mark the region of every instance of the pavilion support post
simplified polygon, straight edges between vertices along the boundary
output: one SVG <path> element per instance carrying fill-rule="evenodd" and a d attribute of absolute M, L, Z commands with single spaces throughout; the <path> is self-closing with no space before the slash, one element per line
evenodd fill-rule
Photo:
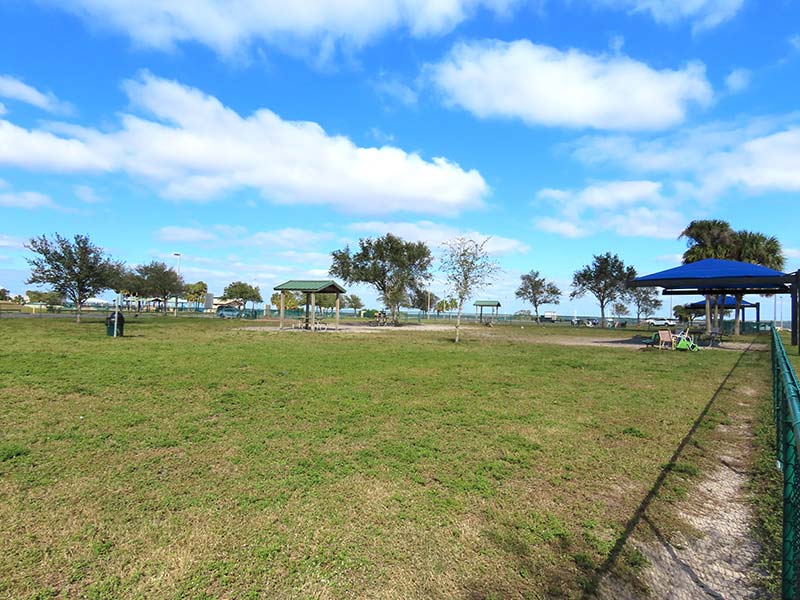
<path fill-rule="evenodd" d="M 796 276 L 795 281 L 790 288 L 791 308 L 791 345 L 798 345 L 798 287 L 798 277 Z"/>
<path fill-rule="evenodd" d="M 712 329 L 711 314 L 711 297 L 707 294 L 705 298 L 706 300 L 705 310 L 706 324 L 706 334 L 710 335 Z"/>
<path fill-rule="evenodd" d="M 280 312 L 279 310 L 280 317 L 280 321 L 279 330 L 282 330 L 284 327 L 285 305 L 285 292 L 283 289 L 280 293 Z"/>
<path fill-rule="evenodd" d="M 340 295 L 337 291 L 336 295 L 335 310 L 335 324 L 336 322 L 335 328 L 338 332 L 339 328 L 340 310 Z"/>
<path fill-rule="evenodd" d="M 720 296 L 716 294 L 715 298 L 714 311 L 714 326 L 721 334 L 720 311 Z"/>
<path fill-rule="evenodd" d="M 760 325 L 761 316 L 760 311 L 761 305 L 760 301 L 755 304 L 756 312 L 756 323 Z"/>
<path fill-rule="evenodd" d="M 315 293 L 311 292 L 310 296 L 311 300 L 311 309 L 310 322 L 310 326 L 312 333 L 315 329 L 315 312 L 316 306 L 315 297 Z"/>

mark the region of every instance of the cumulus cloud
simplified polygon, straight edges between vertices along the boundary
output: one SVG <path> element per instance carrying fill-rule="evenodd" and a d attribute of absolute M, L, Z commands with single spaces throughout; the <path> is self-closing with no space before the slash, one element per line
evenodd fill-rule
<path fill-rule="evenodd" d="M 211 232 L 200 228 L 173 226 L 166 226 L 159 229 L 155 234 L 156 238 L 162 241 L 173 242 L 185 242 L 190 243 L 208 241 L 217 239 L 217 236 Z"/>
<path fill-rule="evenodd" d="M 424 241 L 432 247 L 438 247 L 444 242 L 459 237 L 465 237 L 477 240 L 490 239 L 485 248 L 491 255 L 503 255 L 516 253 L 524 254 L 530 251 L 530 247 L 526 243 L 510 238 L 483 233 L 473 230 L 469 231 L 450 226 L 429 221 L 405 222 L 368 221 L 352 223 L 347 227 L 352 231 L 372 235 L 383 235 L 389 232 L 409 241 Z"/>
<path fill-rule="evenodd" d="M 359 47 L 392 30 L 405 30 L 415 37 L 445 34 L 480 9 L 487 9 L 501 15 L 512 8 L 517 0 L 353 0 L 333 2 L 329 0 L 306 0 L 302 2 L 284 2 L 277 0 L 195 0 L 191 2 L 132 2 L 124 0 L 44 0 L 51 6 L 80 15 L 92 25 L 109 28 L 122 32 L 144 48 L 169 49 L 180 43 L 191 41 L 206 45 L 221 55 L 232 55 L 255 43 L 262 42 L 294 52 L 298 45 L 313 45 L 328 53 L 337 44 Z"/>
<path fill-rule="evenodd" d="M 33 191 L 12 192 L 0 193 L 0 207 L 11 208 L 17 208 L 29 210 L 41 208 L 56 208 L 57 206 L 50 197 L 45 194 Z"/>
<path fill-rule="evenodd" d="M 21 249 L 24 247 L 24 240 L 16 237 L 4 234 L 0 234 L 0 248 Z"/>
<path fill-rule="evenodd" d="M 799 115 L 792 114 L 777 117 L 755 118 L 743 123 L 717 123 L 679 131 L 669 135 L 650 138 L 636 138 L 629 136 L 587 136 L 578 141 L 573 150 L 575 156 L 581 161 L 595 165 L 603 164 L 626 168 L 638 173 L 659 173 L 686 179 L 684 190 L 696 198 L 711 201 L 734 187 L 755 194 L 769 191 L 786 192 L 800 192 L 800 129 Z"/>
<path fill-rule="evenodd" d="M 381 214 L 402 211 L 449 215 L 481 206 L 489 188 L 477 170 L 465 170 L 445 157 L 426 158 L 395 147 L 367 148 L 357 146 L 346 137 L 330 135 L 315 122 L 285 121 L 272 111 L 263 108 L 248 116 L 241 116 L 214 97 L 190 87 L 146 73 L 123 84 L 133 106 L 143 114 L 123 114 L 118 130 L 108 131 L 50 122 L 45 129 L 26 129 L 0 118 L 0 164 L 48 172 L 123 172 L 155 184 L 164 196 L 176 199 L 204 201 L 238 190 L 253 189 L 276 203 L 329 205 L 344 212 Z"/>
<path fill-rule="evenodd" d="M 91 186 L 85 185 L 78 185 L 73 188 L 73 190 L 76 196 L 83 202 L 87 204 L 99 204 L 104 202 L 103 198 L 100 197 Z"/>
<path fill-rule="evenodd" d="M 690 63 L 677 70 L 657 70 L 646 64 L 621 55 L 590 55 L 574 49 L 565 51 L 524 40 L 505 42 L 493 40 L 457 44 L 442 62 L 429 66 L 427 70 L 435 86 L 442 92 L 447 103 L 459 106 L 480 117 L 516 117 L 531 125 L 539 125 L 620 130 L 659 130 L 684 121 L 690 105 L 709 106 L 714 95 L 701 63 Z"/>
<path fill-rule="evenodd" d="M 0 98 L 18 101 L 34 106 L 46 111 L 54 113 L 67 113 L 71 111 L 70 106 L 66 103 L 60 101 L 51 93 L 44 93 L 14 77 L 7 75 L 0 75 Z M 0 104 L 0 114 L 5 113 L 5 107 Z"/>
<path fill-rule="evenodd" d="M 739 11 L 744 4 L 744 0 L 589 0 L 596 6 L 622 9 L 637 13 L 647 13 L 657 22 L 670 24 L 683 20 L 692 21 L 695 32 L 713 28 L 733 18 Z"/>
<path fill-rule="evenodd" d="M 534 220 L 534 228 L 570 238 L 582 237 L 601 231 L 612 231 L 622 236 L 662 238 L 674 238 L 682 229 L 686 218 L 673 207 L 677 202 L 674 198 L 666 197 L 662 194 L 662 183 L 640 179 L 639 181 L 611 181 L 596 183 L 579 190 L 543 189 L 537 195 L 537 200 L 554 206 L 559 213 L 559 217 L 541 217 Z"/>
<path fill-rule="evenodd" d="M 753 73 L 747 69 L 738 68 L 740 69 L 735 69 L 726 77 L 725 82 L 726 88 L 732 93 L 737 93 L 743 91 L 749 87 Z"/>

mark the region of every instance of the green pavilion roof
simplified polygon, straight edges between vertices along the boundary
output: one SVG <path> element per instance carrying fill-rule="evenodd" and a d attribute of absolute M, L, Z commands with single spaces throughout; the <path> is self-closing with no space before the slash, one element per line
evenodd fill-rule
<path fill-rule="evenodd" d="M 500 307 L 501 303 L 497 300 L 479 300 L 475 301 L 473 305 L 477 307 Z"/>
<path fill-rule="evenodd" d="M 287 291 L 311 293 L 346 293 L 345 289 L 333 280 L 290 280 L 275 287 L 274 290 L 279 291 Z"/>

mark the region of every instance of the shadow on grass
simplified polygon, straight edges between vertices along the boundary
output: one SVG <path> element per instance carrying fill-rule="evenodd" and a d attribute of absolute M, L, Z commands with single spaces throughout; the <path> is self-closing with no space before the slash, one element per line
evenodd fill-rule
<path fill-rule="evenodd" d="M 603 577 L 611 571 L 616 564 L 630 536 L 643 518 L 650 505 L 661 489 L 668 475 L 672 472 L 685 448 L 692 438 L 732 375 L 739 366 L 749 348 L 741 352 L 741 354 L 724 378 L 672 455 L 669 461 L 661 470 L 653 485 L 627 523 L 623 532 L 617 540 L 607 558 L 596 570 L 584 593 L 581 598 L 588 599 L 594 596 Z"/>

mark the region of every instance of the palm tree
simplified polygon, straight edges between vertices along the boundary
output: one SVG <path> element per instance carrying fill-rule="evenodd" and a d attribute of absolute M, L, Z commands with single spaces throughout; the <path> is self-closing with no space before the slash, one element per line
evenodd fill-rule
<path fill-rule="evenodd" d="M 774 236 L 765 236 L 764 234 L 743 230 L 735 233 L 733 245 L 731 249 L 731 259 L 756 264 L 779 271 L 784 270 L 785 258 L 780 241 Z M 735 308 L 734 335 L 740 335 L 740 316 L 743 293 L 734 294 L 736 303 Z"/>
<path fill-rule="evenodd" d="M 683 263 L 686 264 L 710 258 L 724 259 L 729 258 L 734 244 L 736 233 L 726 221 L 712 219 L 710 220 L 694 220 L 684 230 L 678 238 L 687 238 L 688 247 L 683 256 Z M 706 319 L 706 332 L 710 334 L 712 325 L 711 320 L 711 304 L 710 295 L 705 295 L 706 307 L 705 311 Z M 719 307 L 714 311 L 718 313 Z"/>

